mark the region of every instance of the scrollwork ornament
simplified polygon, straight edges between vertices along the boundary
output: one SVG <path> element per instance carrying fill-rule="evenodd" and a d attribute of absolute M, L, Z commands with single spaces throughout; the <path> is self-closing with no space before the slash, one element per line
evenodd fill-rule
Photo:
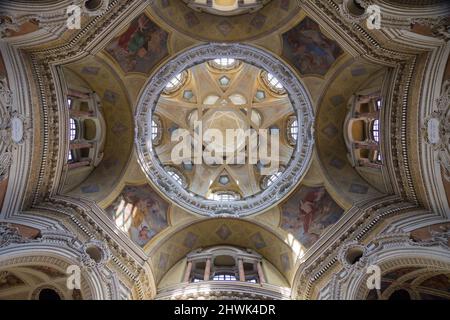
<path fill-rule="evenodd" d="M 425 120 L 422 129 L 423 136 L 426 143 L 430 145 L 437 154 L 437 160 L 441 165 L 443 169 L 443 176 L 446 181 L 450 182 L 450 82 L 448 79 L 443 86 L 443 93 L 436 101 L 436 110 L 431 113 Z"/>
<path fill-rule="evenodd" d="M 8 174 L 12 159 L 12 153 L 15 148 L 24 142 L 31 127 L 28 119 L 13 109 L 13 96 L 8 84 L 6 77 L 0 77 L 0 181 L 4 179 Z"/>

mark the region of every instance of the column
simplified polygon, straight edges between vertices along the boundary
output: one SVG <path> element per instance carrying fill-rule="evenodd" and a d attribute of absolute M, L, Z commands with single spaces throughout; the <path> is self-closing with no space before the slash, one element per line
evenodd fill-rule
<path fill-rule="evenodd" d="M 266 283 L 266 282 L 263 271 L 262 266 L 262 265 L 261 261 L 258 261 L 257 264 L 257 270 L 259 279 L 261 284 Z"/>
<path fill-rule="evenodd" d="M 188 282 L 190 281 L 190 277 L 192 269 L 192 261 L 188 261 L 187 264 L 187 265 L 184 278 L 184 282 Z"/>
<path fill-rule="evenodd" d="M 239 280 L 243 282 L 245 282 L 245 274 L 243 260 L 242 258 L 238 258 L 238 264 L 239 276 Z"/>
<path fill-rule="evenodd" d="M 211 258 L 207 258 L 206 263 L 204 275 L 204 281 L 209 281 L 210 277 L 211 269 Z"/>

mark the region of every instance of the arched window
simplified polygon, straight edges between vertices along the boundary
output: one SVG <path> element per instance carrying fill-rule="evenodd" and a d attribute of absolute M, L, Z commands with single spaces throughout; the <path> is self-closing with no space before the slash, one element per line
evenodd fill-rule
<path fill-rule="evenodd" d="M 53 289 L 49 288 L 45 288 L 40 291 L 38 296 L 38 300 L 61 300 L 61 298 L 57 291 Z"/>
<path fill-rule="evenodd" d="M 267 72 L 262 72 L 261 75 L 263 81 L 266 85 L 272 92 L 276 94 L 281 95 L 286 93 L 286 91 L 284 87 L 280 81 L 272 74 Z"/>
<path fill-rule="evenodd" d="M 377 142 L 379 142 L 379 120 L 377 119 L 372 122 L 372 124 L 371 131 L 373 140 Z"/>
<path fill-rule="evenodd" d="M 245 105 L 247 102 L 246 98 L 243 95 L 239 94 L 233 94 L 229 96 L 229 98 L 233 104 L 238 106 L 243 105 Z"/>
<path fill-rule="evenodd" d="M 297 143 L 299 130 L 298 122 L 297 117 L 293 116 L 292 116 L 288 118 L 287 125 L 287 137 L 288 141 L 291 145 L 295 145 Z"/>
<path fill-rule="evenodd" d="M 186 179 L 182 173 L 180 171 L 173 167 L 166 167 L 166 170 L 169 176 L 182 186 L 187 188 L 187 184 Z"/>
<path fill-rule="evenodd" d="M 237 279 L 234 275 L 228 274 L 215 274 L 213 278 L 214 281 L 237 281 Z"/>
<path fill-rule="evenodd" d="M 69 121 L 69 137 L 70 141 L 74 141 L 77 137 L 77 128 L 76 121 L 72 118 L 70 118 Z"/>
<path fill-rule="evenodd" d="M 103 148 L 105 140 L 104 124 L 105 124 L 101 110 L 100 97 L 94 92 L 86 88 L 69 88 L 66 98 L 69 115 L 69 122 L 67 128 L 70 145 L 70 150 L 68 154 L 68 169 L 75 170 L 82 167 L 91 167 L 92 169 L 99 164 L 103 157 Z"/>
<path fill-rule="evenodd" d="M 169 80 L 169 81 L 166 85 L 164 91 L 165 94 L 169 94 L 173 93 L 182 87 L 185 82 L 186 82 L 187 78 L 187 74 L 185 71 L 181 73 L 176 75 L 176 76 Z"/>
<path fill-rule="evenodd" d="M 181 185 L 183 184 L 183 181 L 180 175 L 173 171 L 169 171 L 168 174 L 177 182 Z"/>
<path fill-rule="evenodd" d="M 160 118 L 156 115 L 154 115 L 151 124 L 151 132 L 152 140 L 153 144 L 157 145 L 161 142 L 162 138 L 162 131 L 163 133 L 162 127 L 162 123 Z"/>
<path fill-rule="evenodd" d="M 268 177 L 267 186 L 268 187 L 274 183 L 281 175 L 281 172 L 277 172 L 277 173 Z"/>

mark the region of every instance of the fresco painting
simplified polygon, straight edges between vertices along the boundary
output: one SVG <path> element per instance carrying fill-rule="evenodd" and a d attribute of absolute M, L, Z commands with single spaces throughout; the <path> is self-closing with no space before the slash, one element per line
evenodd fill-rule
<path fill-rule="evenodd" d="M 133 242 L 137 243 L 138 245 L 143 246 L 162 230 L 168 226 L 167 217 L 168 203 L 155 193 L 151 187 L 146 184 L 141 186 L 126 186 L 118 197 L 106 210 L 109 216 L 116 224 L 118 228 L 127 233 L 128 233 Z"/>
<path fill-rule="evenodd" d="M 310 18 L 306 17 L 296 26 L 287 32 L 283 34 L 283 55 L 304 75 L 317 75 L 324 76 L 336 60 L 343 52 L 338 43 L 326 37 L 321 31 L 319 25 Z"/>
<path fill-rule="evenodd" d="M 148 74 L 160 60 L 168 54 L 167 44 L 168 40 L 168 33 L 161 29 L 144 14 L 134 20 L 123 34 L 116 38 L 106 47 L 106 51 L 115 59 L 125 73 L 136 72 Z"/>
<path fill-rule="evenodd" d="M 311 187 L 303 187 L 298 191 L 286 202 L 281 206 L 282 215 L 281 224 L 281 228 L 290 233 L 306 248 L 311 247 L 320 237 L 327 228 L 337 222 L 344 212 L 331 197 L 323 187 L 309 188 Z"/>

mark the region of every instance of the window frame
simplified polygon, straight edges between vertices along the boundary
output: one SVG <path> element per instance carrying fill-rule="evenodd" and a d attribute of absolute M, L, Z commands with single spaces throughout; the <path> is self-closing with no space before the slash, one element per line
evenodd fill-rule
<path fill-rule="evenodd" d="M 217 273 L 216 275 L 215 273 L 212 279 L 214 281 L 228 281 L 226 282 L 233 281 L 238 281 L 237 276 L 229 273 Z"/>
<path fill-rule="evenodd" d="M 77 120 L 73 119 L 75 118 L 70 117 L 69 120 L 69 139 L 70 141 L 74 141 L 78 139 L 78 125 Z"/>
<path fill-rule="evenodd" d="M 286 128 L 287 139 L 289 143 L 289 144 L 293 145 L 293 146 L 297 144 L 298 140 L 299 132 L 299 123 L 297 117 L 295 115 L 288 117 Z M 296 124 L 295 126 L 293 125 Z"/>
<path fill-rule="evenodd" d="M 183 188 L 187 188 L 188 183 L 187 182 L 186 178 L 177 168 L 169 166 L 166 166 L 165 169 L 167 173 L 176 183 L 180 184 Z"/>

